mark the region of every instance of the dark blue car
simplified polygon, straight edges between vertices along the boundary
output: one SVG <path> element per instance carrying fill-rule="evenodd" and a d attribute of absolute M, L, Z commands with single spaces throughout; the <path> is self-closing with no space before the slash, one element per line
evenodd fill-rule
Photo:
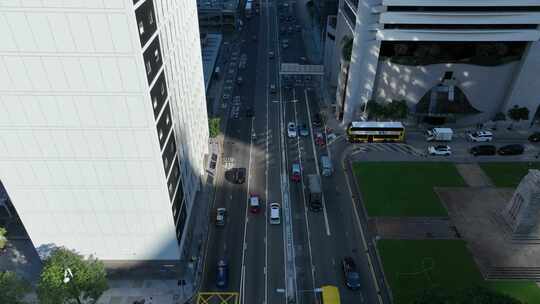
<path fill-rule="evenodd" d="M 228 284 L 228 265 L 226 261 L 224 260 L 219 260 L 217 265 L 216 278 L 216 286 L 220 288 L 226 288 Z"/>

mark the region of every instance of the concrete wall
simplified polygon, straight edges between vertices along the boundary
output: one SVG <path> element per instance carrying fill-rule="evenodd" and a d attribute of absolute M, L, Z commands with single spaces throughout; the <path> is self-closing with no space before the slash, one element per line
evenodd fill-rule
<path fill-rule="evenodd" d="M 379 62 L 375 87 L 373 98 L 377 100 L 383 100 L 387 101 L 405 99 L 411 108 L 434 86 L 438 84 L 446 71 L 452 71 L 458 85 L 470 101 L 472 106 L 490 116 L 500 111 L 503 106 L 506 93 L 512 81 L 513 76 L 518 66 L 517 62 L 507 64 L 494 67 L 490 67 L 462 64 L 436 64 L 424 66 L 408 66 L 391 63 L 387 60 Z"/>

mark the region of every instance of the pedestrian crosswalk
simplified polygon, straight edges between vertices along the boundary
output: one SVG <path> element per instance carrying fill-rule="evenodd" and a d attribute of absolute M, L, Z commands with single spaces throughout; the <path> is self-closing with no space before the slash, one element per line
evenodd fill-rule
<path fill-rule="evenodd" d="M 353 151 L 353 154 L 373 152 L 394 152 L 416 156 L 422 156 L 424 153 L 413 147 L 407 144 L 399 143 L 366 143 L 364 144 L 355 144 L 356 146 Z"/>

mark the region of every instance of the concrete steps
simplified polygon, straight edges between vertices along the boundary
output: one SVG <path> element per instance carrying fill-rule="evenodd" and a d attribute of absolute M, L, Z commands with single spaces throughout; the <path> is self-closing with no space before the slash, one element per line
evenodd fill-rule
<path fill-rule="evenodd" d="M 540 267 L 491 267 L 486 275 L 486 279 L 518 279 L 527 280 L 540 281 Z"/>

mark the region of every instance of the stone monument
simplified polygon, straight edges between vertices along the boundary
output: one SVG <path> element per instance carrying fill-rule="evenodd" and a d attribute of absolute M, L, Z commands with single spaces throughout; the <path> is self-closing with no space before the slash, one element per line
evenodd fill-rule
<path fill-rule="evenodd" d="M 501 215 L 510 227 L 513 239 L 526 240 L 540 240 L 540 170 L 531 169 L 527 175 L 520 182 L 507 206 L 503 209 Z"/>

